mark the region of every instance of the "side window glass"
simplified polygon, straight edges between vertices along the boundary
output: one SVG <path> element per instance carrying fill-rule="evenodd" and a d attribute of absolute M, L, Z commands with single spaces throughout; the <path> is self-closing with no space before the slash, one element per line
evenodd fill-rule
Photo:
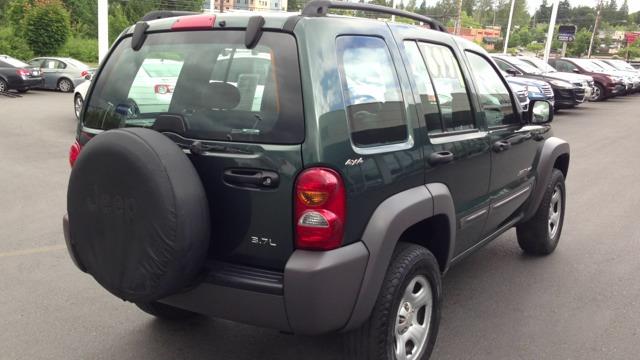
<path fill-rule="evenodd" d="M 507 71 L 511 69 L 511 70 L 515 70 L 513 67 L 506 63 L 500 60 L 496 59 L 495 61 L 498 66 L 501 70 L 506 72 Z"/>
<path fill-rule="evenodd" d="M 54 69 L 56 68 L 56 64 L 54 60 L 46 60 L 45 59 L 43 68 L 48 69 Z"/>
<path fill-rule="evenodd" d="M 421 102 L 428 131 L 431 134 L 441 133 L 444 128 L 442 124 L 436 96 L 432 81 L 427 69 L 423 58 L 417 44 L 413 41 L 405 41 L 404 44 L 405 51 L 407 55 L 412 77 L 414 79 Z"/>
<path fill-rule="evenodd" d="M 460 68 L 460 66 L 453 53 L 448 47 L 444 46 L 426 43 L 420 43 L 419 47 L 426 63 L 427 68 L 432 79 L 437 99 L 441 114 L 444 133 L 445 132 L 471 130 L 475 128 L 475 124 L 464 80 Z"/>
<path fill-rule="evenodd" d="M 405 119 L 404 104 L 397 75 L 386 43 L 381 38 L 362 36 L 342 36 L 337 38 L 337 48 L 338 62 L 345 104 L 353 143 L 360 147 L 367 147 L 404 142 L 408 137 L 408 127 Z"/>
<path fill-rule="evenodd" d="M 473 52 L 466 52 L 471 68 L 477 89 L 477 95 L 488 126 L 493 127 L 503 125 L 518 124 L 519 120 L 514 111 L 509 90 L 496 71 L 491 65 L 489 60 Z"/>
<path fill-rule="evenodd" d="M 68 66 L 66 64 L 60 61 L 55 61 L 56 64 L 55 65 L 57 69 L 64 69 Z"/>

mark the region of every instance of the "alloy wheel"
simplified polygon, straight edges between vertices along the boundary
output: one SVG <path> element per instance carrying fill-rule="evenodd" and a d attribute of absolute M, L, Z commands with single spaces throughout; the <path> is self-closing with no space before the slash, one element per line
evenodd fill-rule
<path fill-rule="evenodd" d="M 83 100 L 81 96 L 77 95 L 75 99 L 74 104 L 75 113 L 77 118 L 79 119 L 83 104 Z"/>
<path fill-rule="evenodd" d="M 433 304 L 433 295 L 431 287 L 426 277 L 422 275 L 416 275 L 409 283 L 404 292 L 398 308 L 394 332 L 395 341 L 394 350 L 396 360 L 413 360 L 420 359 L 425 349 L 428 336 Z"/>
<path fill-rule="evenodd" d="M 562 210 L 562 190 L 559 185 L 556 185 L 553 192 L 550 203 L 549 210 L 548 226 L 549 232 L 549 236 L 551 239 L 555 238 L 559 228 L 561 220 Z"/>
<path fill-rule="evenodd" d="M 68 80 L 64 79 L 60 81 L 59 86 L 60 91 L 64 92 L 68 92 L 71 91 L 72 87 L 72 85 Z"/>

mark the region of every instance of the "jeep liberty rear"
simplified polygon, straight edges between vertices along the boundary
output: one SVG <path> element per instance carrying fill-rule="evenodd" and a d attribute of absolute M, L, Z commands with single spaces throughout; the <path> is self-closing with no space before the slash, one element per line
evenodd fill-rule
<path fill-rule="evenodd" d="M 123 33 L 96 75 L 87 96 L 70 159 L 72 166 L 64 226 L 65 240 L 73 261 L 111 293 L 155 316 L 174 320 L 202 314 L 309 336 L 337 331 L 346 333 L 346 358 L 376 360 L 428 359 L 437 339 L 442 293 L 441 278 L 448 267 L 515 226 L 520 247 L 527 253 L 546 256 L 555 250 L 561 234 L 565 205 L 564 179 L 569 167 L 569 145 L 551 134 L 552 113 L 549 102 L 533 100 L 525 113 L 494 62 L 479 45 L 449 35 L 441 24 L 424 16 L 370 4 L 316 0 L 309 2 L 301 13 L 152 14 Z M 395 14 L 426 24 L 431 28 L 326 14 L 333 8 Z"/>

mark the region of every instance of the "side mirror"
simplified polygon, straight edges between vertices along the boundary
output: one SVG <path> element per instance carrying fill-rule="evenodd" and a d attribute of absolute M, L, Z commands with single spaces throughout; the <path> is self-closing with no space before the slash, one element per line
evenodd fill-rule
<path fill-rule="evenodd" d="M 531 101 L 528 112 L 528 118 L 532 124 L 545 124 L 550 123 L 553 119 L 553 107 L 548 101 L 544 100 L 537 101 Z"/>
<path fill-rule="evenodd" d="M 506 71 L 506 73 L 512 76 L 517 76 L 521 74 L 517 71 L 518 70 L 512 68 L 508 68 Z"/>
<path fill-rule="evenodd" d="M 572 71 L 575 73 L 578 73 L 579 75 L 580 71 L 580 70 L 576 68 L 575 67 Z"/>

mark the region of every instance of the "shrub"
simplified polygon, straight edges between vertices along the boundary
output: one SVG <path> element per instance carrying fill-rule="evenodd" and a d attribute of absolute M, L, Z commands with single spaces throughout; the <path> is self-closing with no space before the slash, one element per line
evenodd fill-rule
<path fill-rule="evenodd" d="M 29 47 L 24 40 L 18 37 L 8 28 L 0 28 L 0 54 L 4 54 L 20 59 L 27 61 L 33 57 L 33 53 Z"/>
<path fill-rule="evenodd" d="M 56 53 L 66 42 L 71 33 L 69 13 L 59 1 L 53 0 L 41 0 L 27 11 L 24 21 L 24 36 L 32 51 L 37 55 L 50 55 Z"/>
<path fill-rule="evenodd" d="M 59 52 L 59 56 L 71 57 L 87 63 L 98 63 L 98 43 L 97 39 L 85 39 L 81 38 L 71 37 L 62 48 Z"/>

